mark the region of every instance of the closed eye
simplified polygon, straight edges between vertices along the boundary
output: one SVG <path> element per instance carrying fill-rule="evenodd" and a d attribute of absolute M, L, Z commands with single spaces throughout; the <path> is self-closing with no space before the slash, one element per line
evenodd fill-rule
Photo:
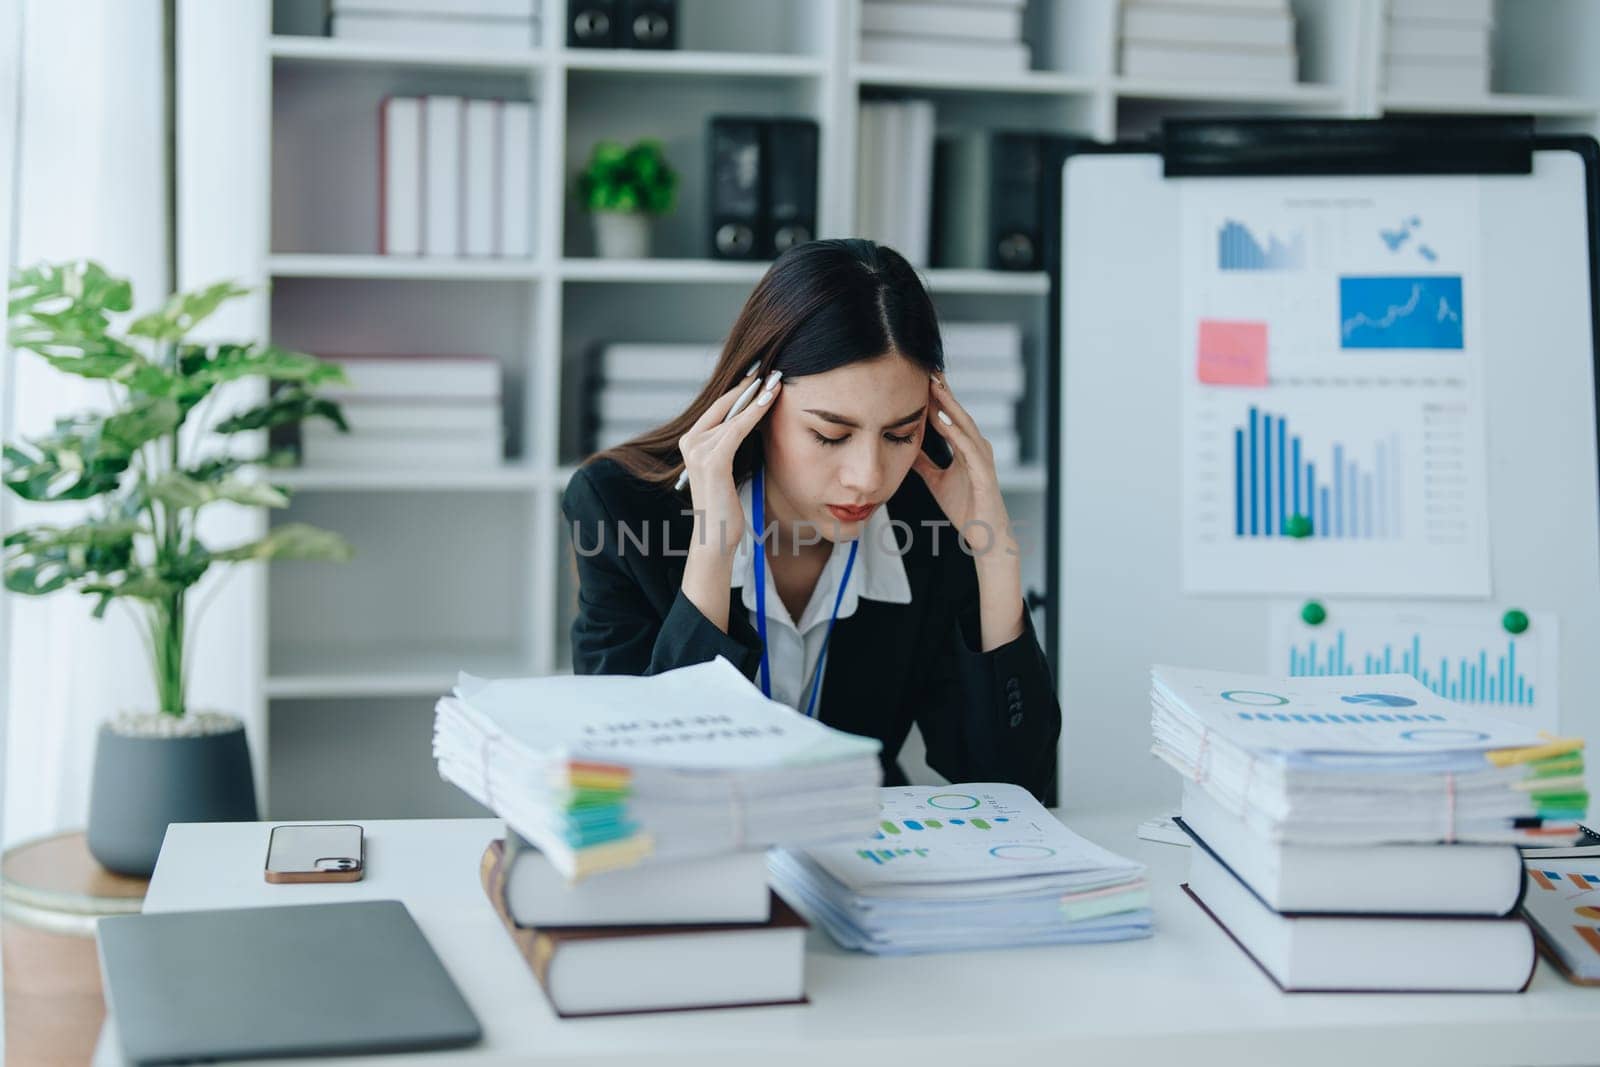
<path fill-rule="evenodd" d="M 837 446 L 848 440 L 851 435 L 847 434 L 836 437 L 828 437 L 811 429 L 814 439 L 823 446 Z M 896 444 L 909 444 L 914 442 L 915 434 L 900 435 L 884 433 L 885 439 Z"/>

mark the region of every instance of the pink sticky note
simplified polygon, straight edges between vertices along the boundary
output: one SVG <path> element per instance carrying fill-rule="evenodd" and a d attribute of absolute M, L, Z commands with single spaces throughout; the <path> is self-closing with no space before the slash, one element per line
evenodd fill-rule
<path fill-rule="evenodd" d="M 1199 381 L 1204 385 L 1264 386 L 1268 384 L 1268 328 L 1265 322 L 1228 321 L 1202 319 L 1199 324 L 1197 369 Z"/>

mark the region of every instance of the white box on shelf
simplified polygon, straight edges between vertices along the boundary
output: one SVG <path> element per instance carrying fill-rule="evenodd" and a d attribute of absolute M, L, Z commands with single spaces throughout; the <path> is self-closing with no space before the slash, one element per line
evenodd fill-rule
<path fill-rule="evenodd" d="M 418 255 L 421 250 L 422 213 L 422 109 L 420 99 L 407 97 L 385 97 L 380 107 L 380 167 L 379 190 L 380 201 L 379 252 L 392 255 Z"/>
<path fill-rule="evenodd" d="M 676 344 L 612 343 L 601 350 L 598 370 L 601 378 L 607 381 L 652 382 L 676 385 L 689 384 L 699 385 L 708 379 L 722 350 L 720 344 Z"/>
<path fill-rule="evenodd" d="M 913 0 L 864 0 L 861 13 L 861 30 L 865 32 L 896 36 L 950 38 L 1015 43 L 1022 40 L 1023 10 L 1020 5 L 963 5 L 917 2 Z"/>
<path fill-rule="evenodd" d="M 340 400 L 341 411 L 352 433 L 407 431 L 423 434 L 500 430 L 502 423 L 501 405 L 498 399 L 436 400 L 386 400 L 362 396 Z M 337 432 L 330 422 L 305 423 L 303 428 L 326 427 L 328 431 Z"/>
<path fill-rule="evenodd" d="M 1150 44 L 1142 42 L 1124 42 L 1121 49 L 1122 73 L 1127 77 L 1231 83 L 1268 83 L 1288 85 L 1296 82 L 1298 65 L 1296 52 L 1291 49 L 1243 49 L 1201 48 Z"/>
<path fill-rule="evenodd" d="M 503 462 L 504 452 L 503 436 L 497 432 L 420 437 L 404 433 L 379 433 L 324 436 L 320 432 L 302 436 L 302 466 L 315 469 L 350 468 L 367 469 L 485 467 L 497 466 Z"/>
<path fill-rule="evenodd" d="M 1187 9 L 1199 8 L 1219 12 L 1245 11 L 1255 13 L 1286 13 L 1290 11 L 1289 0 L 1123 0 L 1123 7 L 1130 7 L 1135 5 L 1144 6 L 1151 3 L 1157 3 L 1162 6 Z"/>
<path fill-rule="evenodd" d="M 460 254 L 460 171 L 463 101 L 462 97 L 429 95 L 423 98 L 424 125 L 423 138 L 423 189 L 424 211 L 423 250 L 425 255 L 454 257 Z"/>
<path fill-rule="evenodd" d="M 1387 26 L 1386 53 L 1389 57 L 1477 59 L 1487 63 L 1491 52 L 1492 25 L 1444 22 L 1412 19 L 1391 19 Z"/>
<path fill-rule="evenodd" d="M 336 399 L 355 397 L 370 398 L 442 399 L 498 399 L 501 394 L 501 368 L 498 360 L 485 356 L 410 356 L 331 355 L 323 357 L 342 366 L 349 384 L 329 386 L 324 392 Z"/>
<path fill-rule="evenodd" d="M 1489 23 L 1493 21 L 1495 0 L 1388 0 L 1388 16 L 1396 18 L 1429 19 L 1451 22 Z"/>
<path fill-rule="evenodd" d="M 1123 6 L 1122 39 L 1156 43 L 1288 48 L 1294 45 L 1295 20 L 1289 12 L 1269 12 L 1246 9 L 1235 11 L 1175 8 L 1160 4 L 1137 3 Z"/>
<path fill-rule="evenodd" d="M 499 172 L 498 183 L 499 223 L 497 246 L 500 255 L 509 258 L 527 258 L 533 255 L 532 222 L 534 146 L 538 143 L 536 129 L 538 117 L 535 104 L 524 101 L 504 101 L 499 108 Z"/>
<path fill-rule="evenodd" d="M 472 17 L 511 19 L 530 19 L 541 15 L 542 0 L 329 0 L 330 9 L 335 14 L 359 12 L 394 15 Z"/>
<path fill-rule="evenodd" d="M 662 424 L 689 406 L 697 391 L 692 387 L 669 388 L 658 385 L 639 387 L 619 385 L 607 385 L 595 395 L 595 412 L 600 422 L 620 422 Z"/>
<path fill-rule="evenodd" d="M 915 39 L 864 33 L 860 43 L 860 59 L 861 63 L 880 64 L 918 69 L 953 69 L 976 73 L 1018 73 L 1028 71 L 1031 59 L 1030 47 L 1024 43 L 1007 44 L 979 41 L 957 43 L 933 38 L 919 38 Z"/>
<path fill-rule="evenodd" d="M 1440 59 L 1421 59 L 1409 57 L 1393 57 L 1384 66 L 1385 89 L 1389 94 L 1427 98 L 1451 98 L 1463 96 L 1479 96 L 1489 92 L 1491 79 L 1489 63 L 1478 61 L 1455 61 Z"/>
<path fill-rule="evenodd" d="M 406 16 L 350 11 L 330 16 L 330 35 L 337 39 L 444 49 L 525 50 L 537 47 L 539 36 L 538 22 L 527 18 L 441 17 Z"/>
<path fill-rule="evenodd" d="M 940 329 L 946 359 L 1000 356 L 1020 358 L 1022 347 L 1022 332 L 1019 323 L 999 321 L 993 322 L 941 322 Z"/>
<path fill-rule="evenodd" d="M 461 183 L 462 193 L 462 226 L 463 254 L 470 257 L 488 257 L 495 255 L 497 240 L 496 226 L 499 212 L 496 194 L 498 179 L 497 141 L 499 102 L 486 99 L 469 99 L 465 104 Z"/>

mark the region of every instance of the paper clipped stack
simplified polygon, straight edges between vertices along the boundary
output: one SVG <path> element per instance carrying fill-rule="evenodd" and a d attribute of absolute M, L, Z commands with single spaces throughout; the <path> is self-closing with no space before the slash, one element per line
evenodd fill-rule
<path fill-rule="evenodd" d="M 599 354 L 592 397 L 592 452 L 607 449 L 664 424 L 688 407 L 715 367 L 721 345 L 677 343 L 614 343 L 605 345 Z"/>
<path fill-rule="evenodd" d="M 1438 697 L 1407 675 L 1284 678 L 1158 667 L 1153 671 L 1153 752 L 1185 777 L 1181 823 L 1194 840 L 1188 891 L 1285 990 L 1518 991 L 1533 973 L 1534 947 L 1528 926 L 1515 915 L 1523 878 L 1517 845 L 1573 838 L 1587 805 L 1580 741 L 1552 741 L 1525 727 L 1469 711 Z"/>
<path fill-rule="evenodd" d="M 929 266 L 933 207 L 933 176 L 935 161 L 935 106 L 931 100 L 866 100 L 860 104 L 856 232 L 861 236 L 897 250 L 913 267 Z"/>
<path fill-rule="evenodd" d="M 988 73 L 1014 73 L 1029 70 L 1031 53 L 1023 38 L 1023 16 L 1026 0 L 864 0 L 861 9 L 860 63 Z"/>
<path fill-rule="evenodd" d="M 508 834 L 486 850 L 479 869 L 486 893 L 560 1016 L 793 1002 L 803 998 L 803 921 L 767 887 L 764 850 L 772 844 L 806 844 L 861 837 L 874 822 L 881 774 L 877 741 L 838 732 L 766 698 L 724 658 L 651 676 L 573 676 L 487 681 L 467 676 L 437 705 L 433 749 L 440 773 L 505 820 Z"/>
<path fill-rule="evenodd" d="M 1384 59 L 1384 87 L 1389 94 L 1435 99 L 1480 96 L 1489 92 L 1491 76 L 1491 42 L 1494 23 L 1493 0 L 1390 0 Z"/>
<path fill-rule="evenodd" d="M 499 466 L 504 457 L 500 362 L 488 356 L 327 356 L 342 367 L 349 383 L 327 389 L 327 396 L 339 402 L 349 430 L 345 433 L 324 420 L 309 421 L 301 426 L 301 459 L 304 466 L 317 468 L 452 469 Z"/>
<path fill-rule="evenodd" d="M 441 48 L 470 49 L 530 49 L 539 46 L 541 0 L 329 0 L 329 35 L 339 39 Z"/>
<path fill-rule="evenodd" d="M 1023 359 L 1021 326 L 1014 322 L 947 322 L 940 325 L 947 373 L 952 389 L 994 449 L 994 461 L 999 468 L 1014 467 L 1022 462 L 1021 436 L 1018 420 L 1019 405 L 1026 391 L 1026 372 Z"/>
<path fill-rule="evenodd" d="M 877 829 L 870 838 L 839 844 L 773 851 L 769 859 L 773 884 L 843 947 L 884 955 L 1032 945 L 1115 941 L 1149 936 L 1153 927 L 1143 866 L 1096 846 L 1068 830 L 1023 789 L 1008 784 L 967 784 L 950 786 L 885 788 Z"/>
<path fill-rule="evenodd" d="M 1298 59 L 1295 44 L 1295 20 L 1287 0 L 1125 0 L 1122 6 L 1121 73 L 1129 77 L 1154 79 L 1291 84 L 1297 80 Z"/>
<path fill-rule="evenodd" d="M 525 101 L 432 95 L 386 97 L 379 108 L 378 247 L 382 255 L 525 259 L 533 256 L 532 219 L 534 163 L 538 141 L 536 104 Z"/>

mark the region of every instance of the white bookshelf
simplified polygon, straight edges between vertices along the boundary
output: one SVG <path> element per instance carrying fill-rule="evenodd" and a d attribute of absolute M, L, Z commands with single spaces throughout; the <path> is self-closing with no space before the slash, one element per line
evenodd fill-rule
<path fill-rule="evenodd" d="M 287 470 L 274 479 L 297 490 L 290 510 L 259 521 L 307 520 L 345 532 L 359 555 L 343 566 L 285 564 L 253 579 L 235 609 L 259 660 L 259 701 L 246 711 L 266 813 L 275 818 L 469 813 L 474 806 L 434 775 L 428 752 L 432 700 L 452 684 L 457 668 L 493 675 L 570 671 L 568 635 L 576 589 L 558 499 L 580 456 L 578 419 L 587 363 L 596 345 L 609 341 L 716 342 L 768 265 L 706 259 L 705 125 L 713 113 L 809 116 L 820 125 L 819 237 L 850 235 L 854 222 L 857 115 L 863 97 L 914 97 L 934 100 L 940 128 L 1042 128 L 1104 140 L 1145 134 L 1167 116 L 1272 114 L 1364 117 L 1394 110 L 1535 114 L 1551 128 L 1593 130 L 1600 107 L 1600 5 L 1586 0 L 1496 0 L 1495 92 L 1471 101 L 1391 97 L 1381 86 L 1385 0 L 1293 0 L 1302 80 L 1288 87 L 1133 79 L 1118 74 L 1118 0 L 1029 0 L 1024 26 L 1035 69 L 1012 75 L 857 63 L 861 0 L 680 0 L 679 51 L 580 51 L 564 47 L 565 0 L 547 0 L 540 46 L 498 52 L 368 44 L 321 37 L 321 0 L 235 0 L 223 15 L 209 0 L 180 0 L 179 79 L 180 280 L 188 286 L 231 275 L 263 286 L 238 321 L 243 329 L 310 352 L 486 352 L 501 360 L 506 389 L 507 461 L 495 470 Z M 444 93 L 534 100 L 541 114 L 533 188 L 535 253 L 525 260 L 396 258 L 376 252 L 377 104 L 388 93 Z M 1049 280 L 1045 274 L 934 268 L 922 270 L 943 320 L 1013 320 L 1023 325 L 1031 387 L 1024 407 L 1025 465 L 1001 472 L 1011 511 L 1039 537 L 1044 527 L 1043 390 Z M 655 226 L 655 258 L 630 262 L 595 259 L 588 224 L 568 194 L 594 140 L 659 137 L 683 178 L 678 211 Z M 1043 543 L 1031 544 L 1024 583 L 1043 589 Z"/>

